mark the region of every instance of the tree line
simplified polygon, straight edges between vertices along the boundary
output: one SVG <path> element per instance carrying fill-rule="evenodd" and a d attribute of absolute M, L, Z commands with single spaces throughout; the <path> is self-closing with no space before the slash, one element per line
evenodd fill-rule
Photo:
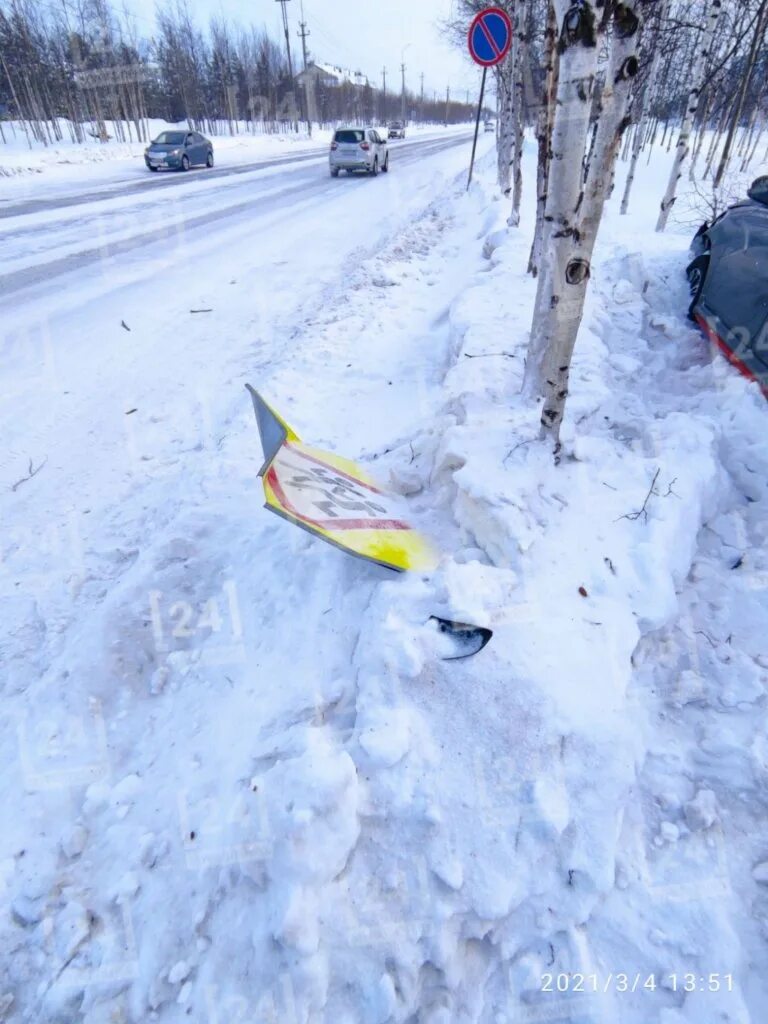
<path fill-rule="evenodd" d="M 167 0 L 157 8 L 155 32 L 143 35 L 130 15 L 112 6 L 108 0 L 0 0 L 0 141 L 7 141 L 2 119 L 20 121 L 30 141 L 48 144 L 61 141 L 66 132 L 74 142 L 83 142 L 89 134 L 106 141 L 112 131 L 120 141 L 149 139 L 148 118 L 158 118 L 174 123 L 185 121 L 193 128 L 213 135 L 241 130 L 267 132 L 297 129 L 311 102 L 292 77 L 284 49 L 263 27 L 234 25 L 221 17 L 213 17 L 204 28 L 197 23 L 186 0 Z M 400 92 L 387 94 L 369 83 L 360 85 L 349 82 L 335 87 L 317 84 L 311 104 L 321 123 L 383 121 L 399 116 L 403 105 Z M 409 119 L 456 124 L 471 117 L 471 104 L 406 92 L 404 105 Z"/>
<path fill-rule="evenodd" d="M 592 269 L 592 257 L 605 204 L 612 192 L 618 159 L 629 162 L 620 213 L 628 212 L 637 165 L 644 152 L 660 146 L 674 152 L 666 190 L 660 197 L 656 229 L 665 230 L 684 177 L 711 191 L 710 214 L 718 212 L 725 176 L 731 171 L 746 171 L 754 159 L 768 160 L 761 147 L 768 124 L 768 47 L 768 0 L 496 0 L 509 14 L 515 30 L 511 50 L 495 71 L 498 112 L 496 167 L 499 188 L 510 201 L 508 226 L 519 226 L 522 189 L 522 156 L 525 131 L 532 130 L 537 140 L 536 225 L 528 269 L 538 280 L 523 390 L 540 409 L 541 432 L 559 453 L 559 435 L 569 389 L 570 365 Z M 467 23 L 477 11 L 489 5 L 483 0 L 459 0 L 456 19 L 448 26 L 458 45 L 465 45 Z"/>

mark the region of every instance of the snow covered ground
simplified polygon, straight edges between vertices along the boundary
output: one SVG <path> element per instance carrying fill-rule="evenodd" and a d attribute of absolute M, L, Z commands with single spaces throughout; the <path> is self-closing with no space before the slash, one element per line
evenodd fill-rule
<path fill-rule="evenodd" d="M 527 198 L 520 230 L 504 231 L 505 204 L 493 196 L 491 139 L 481 137 L 478 181 L 466 195 L 467 138 L 393 147 L 392 172 L 376 179 L 328 179 L 323 157 L 218 179 L 166 177 L 157 189 L 81 195 L 44 210 L 4 208 L 0 291 L 8 297 L 0 341 L 10 389 L 3 400 L 2 517 L 3 804 L 6 824 L 0 843 L 0 1021 L 334 1024 L 548 1021 L 575 1024 L 758 1024 L 768 1003 L 768 857 L 765 624 L 768 607 L 766 403 L 757 390 L 711 352 L 685 318 L 687 226 L 652 232 L 670 157 L 641 163 L 629 217 L 618 216 L 622 179 L 608 210 L 575 363 L 559 467 L 535 444 L 537 416 L 518 396 L 535 284 L 525 273 L 532 226 L 533 147 L 526 155 Z M 446 553 L 434 577 L 395 577 L 353 560 L 261 510 L 260 449 L 244 382 L 255 384 L 306 440 L 358 459 L 407 498 L 412 518 Z M 492 644 L 469 662 L 435 661 L 422 627 L 430 613 L 492 626 Z"/>

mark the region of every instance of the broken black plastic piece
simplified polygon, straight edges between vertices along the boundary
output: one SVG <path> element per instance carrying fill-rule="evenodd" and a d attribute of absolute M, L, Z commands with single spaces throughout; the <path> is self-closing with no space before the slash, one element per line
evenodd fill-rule
<path fill-rule="evenodd" d="M 441 660 L 456 660 L 473 656 L 483 649 L 489 642 L 493 634 L 490 629 L 443 619 L 436 616 L 431 616 L 430 621 L 435 622 L 439 632 L 449 638 L 455 646 L 456 653 L 441 655 Z"/>

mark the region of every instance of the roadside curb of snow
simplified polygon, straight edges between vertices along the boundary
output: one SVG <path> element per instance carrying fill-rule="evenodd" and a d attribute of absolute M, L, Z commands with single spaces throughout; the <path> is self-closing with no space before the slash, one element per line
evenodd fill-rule
<path fill-rule="evenodd" d="M 744 404 L 758 401 L 745 382 L 720 365 L 697 362 L 702 343 L 679 315 L 666 318 L 672 337 L 654 338 L 655 312 L 648 294 L 648 277 L 641 255 L 614 248 L 602 255 L 589 296 L 573 367 L 569 415 L 563 434 L 565 455 L 559 468 L 535 441 L 539 418 L 519 396 L 535 283 L 525 274 L 526 240 L 502 227 L 496 203 L 490 205 L 479 236 L 489 267 L 453 302 L 448 319 L 455 358 L 445 377 L 447 427 L 436 451 L 432 481 L 447 492 L 466 547 L 456 562 L 486 561 L 443 567 L 446 606 L 473 609 L 496 632 L 490 649 L 463 673 L 462 703 L 499 674 L 522 692 L 518 712 L 525 706 L 544 734 L 558 734 L 571 753 L 560 766 L 543 755 L 523 772 L 524 786 L 502 809 L 511 826 L 526 786 L 533 786 L 535 812 L 555 850 L 527 850 L 537 882 L 528 890 L 520 877 L 513 893 L 497 881 L 499 901 L 492 913 L 469 885 L 458 882 L 464 914 L 475 912 L 482 935 L 503 946 L 506 935 L 523 970 L 516 973 L 523 999 L 534 999 L 542 970 L 592 971 L 598 948 L 555 939 L 562 929 L 584 925 L 616 886 L 631 889 L 618 913 L 628 915 L 626 940 L 639 963 L 658 967 L 655 933 L 630 919 L 642 901 L 668 898 L 647 893 L 648 865 L 642 852 L 627 856 L 621 849 L 622 822 L 651 742 L 651 728 L 633 685 L 635 655 L 642 641 L 676 621 L 680 609 L 677 595 L 691 569 L 701 529 L 718 510 L 729 471 L 719 454 L 725 430 Z M 724 911 L 711 909 L 712 928 L 723 937 L 722 958 L 730 970 L 738 963 L 738 947 Z M 457 835 L 432 840 L 454 866 L 451 875 L 460 880 L 468 862 L 457 853 Z M 393 670 L 418 683 L 426 670 L 416 655 L 414 662 L 392 661 Z M 544 904 L 550 908 L 529 936 L 514 920 Z M 684 307 L 683 279 L 669 308 Z M 731 1007 L 741 1021 L 744 1003 L 735 996 Z M 552 959 L 545 960 L 541 949 L 549 940 Z M 473 814 L 465 804 L 466 826 L 472 829 Z M 480 920 L 490 916 L 496 923 L 483 930 Z M 481 802 L 488 794 L 483 786 L 474 796 Z M 485 871 L 495 878 L 492 856 Z M 575 899 L 570 880 L 582 891 Z M 689 356 L 677 351 L 688 342 Z M 653 288 L 670 291 L 660 280 Z"/>
<path fill-rule="evenodd" d="M 417 579 L 380 586 L 364 623 L 355 660 L 359 676 L 356 729 L 379 738 L 355 759 L 368 784 L 365 802 L 384 848 L 397 835 L 389 857 L 412 856 L 402 911 L 407 924 L 391 940 L 395 976 L 427 957 L 434 970 L 450 981 L 450 1006 L 473 1005 L 471 993 L 493 985 L 498 962 L 507 963 L 509 986 L 534 1012 L 544 971 L 594 972 L 596 959 L 611 954 L 601 928 L 587 937 L 582 930 L 615 892 L 618 906 L 608 928 L 620 928 L 636 965 L 659 971 L 658 941 L 637 910 L 650 897 L 643 851 L 627 854 L 623 846 L 624 812 L 637 800 L 638 776 L 651 742 L 645 705 L 636 690 L 633 658 L 642 639 L 674 621 L 679 611 L 677 592 L 690 571 L 700 528 L 716 510 L 725 474 L 717 451 L 724 427 L 706 408 L 698 416 L 694 402 L 676 405 L 674 374 L 702 385 L 701 368 L 679 370 L 675 343 L 651 339 L 645 268 L 639 255 L 611 248 L 598 261 L 576 353 L 561 466 L 535 441 L 539 417 L 519 397 L 535 282 L 527 276 L 528 238 L 501 227 L 503 203 L 488 203 L 477 238 L 489 264 L 450 306 L 449 329 L 454 358 L 444 380 L 445 400 L 430 482 L 434 501 L 453 516 L 461 537 L 430 587 Z M 491 625 L 495 639 L 482 655 L 456 668 L 429 661 L 412 626 L 438 600 L 438 613 Z M 427 919 L 406 905 L 412 892 L 441 894 L 439 919 Z M 463 946 L 470 936 L 487 944 L 487 952 L 470 969 Z M 591 1000 L 595 1020 L 615 1019 L 619 1004 Z M 726 930 L 727 920 L 713 910 L 715 927 Z M 735 395 L 745 393 L 739 380 L 727 383 Z"/>

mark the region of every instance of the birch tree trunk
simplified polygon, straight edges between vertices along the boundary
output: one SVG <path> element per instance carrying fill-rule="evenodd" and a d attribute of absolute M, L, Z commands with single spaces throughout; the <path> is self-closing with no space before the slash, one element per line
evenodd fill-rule
<path fill-rule="evenodd" d="M 765 127 L 765 119 L 761 119 L 759 123 L 760 125 L 755 135 L 754 142 L 745 155 L 741 168 L 741 172 L 745 174 L 753 160 Z"/>
<path fill-rule="evenodd" d="M 547 20 L 544 44 L 544 60 L 545 72 L 543 93 L 538 112 L 536 133 L 538 148 L 537 173 L 537 205 L 535 233 L 529 260 L 528 271 L 533 277 L 537 277 L 541 261 L 544 233 L 544 219 L 547 197 L 547 189 L 550 161 L 552 125 L 556 101 L 559 67 L 555 47 L 558 29 L 557 14 L 551 2 L 547 8 Z"/>
<path fill-rule="evenodd" d="M 693 149 L 690 163 L 689 174 L 689 180 L 694 183 L 696 179 L 695 171 L 702 147 L 707 125 L 708 124 L 713 98 L 711 89 L 705 99 L 704 104 L 699 117 L 699 124 Z"/>
<path fill-rule="evenodd" d="M 525 95 L 524 72 L 524 63 L 527 58 L 526 46 L 527 34 L 525 0 L 515 0 L 513 8 L 512 75 L 513 119 L 513 141 L 511 175 L 512 191 L 512 206 L 507 225 L 514 227 L 518 226 L 520 221 L 520 206 L 522 194 L 522 155 L 524 136 L 524 99 Z"/>
<path fill-rule="evenodd" d="M 627 126 L 626 116 L 632 83 L 638 71 L 637 49 L 640 35 L 639 0 L 607 3 L 603 6 L 601 27 L 596 24 L 595 11 L 590 2 L 582 2 L 578 8 L 556 3 L 561 26 L 559 39 L 560 69 L 552 144 L 552 160 L 546 209 L 543 270 L 539 277 L 524 384 L 526 394 L 542 398 L 541 435 L 550 438 L 559 451 L 559 434 L 567 398 L 571 360 L 591 270 L 591 258 L 604 205 L 611 190 L 622 135 Z M 600 38 L 610 25 L 612 29 L 606 74 L 592 159 L 584 182 L 583 167 Z"/>
<path fill-rule="evenodd" d="M 671 209 L 676 199 L 677 187 L 690 151 L 690 133 L 698 107 L 700 96 L 715 39 L 715 32 L 722 6 L 722 0 L 709 0 L 706 18 L 701 35 L 700 43 L 692 72 L 693 87 L 690 91 L 677 145 L 676 153 L 666 192 L 661 204 L 656 230 L 663 231 L 666 227 Z"/>
<path fill-rule="evenodd" d="M 705 178 L 709 176 L 716 153 L 724 132 L 732 106 L 730 104 L 730 97 L 724 103 L 720 118 L 714 131 L 709 145 L 703 178 Z"/>
<path fill-rule="evenodd" d="M 636 169 L 645 135 L 645 125 L 647 112 L 654 102 L 656 95 L 656 86 L 660 61 L 662 54 L 659 35 L 667 15 L 670 0 L 663 0 L 659 13 L 658 29 L 654 41 L 654 49 L 645 90 L 640 101 L 640 107 L 637 127 L 635 132 L 631 160 L 620 210 L 622 216 L 627 214 L 630 196 L 636 173 Z"/>
<path fill-rule="evenodd" d="M 513 108 L 512 69 L 512 57 L 510 53 L 499 66 L 497 79 L 499 92 L 498 113 L 497 170 L 497 180 L 500 189 L 505 196 L 509 196 L 511 189 L 511 173 L 512 153 L 514 142 Z"/>
<path fill-rule="evenodd" d="M 555 111 L 552 124 L 550 158 L 544 213 L 541 224 L 542 238 L 537 292 L 523 388 L 527 395 L 541 397 L 544 393 L 543 363 L 548 349 L 557 343 L 555 336 L 560 323 L 557 307 L 560 301 L 560 287 L 565 277 L 568 249 L 565 242 L 577 232 L 577 214 L 583 193 L 583 166 L 599 52 L 594 7 L 589 1 L 578 9 L 570 8 L 566 0 L 553 0 L 557 28 L 558 78 L 554 103 Z"/>
<path fill-rule="evenodd" d="M 765 34 L 768 15 L 768 0 L 762 0 L 757 19 L 757 23 L 750 50 L 747 67 L 742 76 L 742 82 L 734 108 L 728 133 L 718 169 L 714 179 L 714 187 L 718 188 L 722 183 L 728 163 L 733 142 L 741 116 L 748 88 L 753 76 L 759 50 L 762 44 Z"/>

